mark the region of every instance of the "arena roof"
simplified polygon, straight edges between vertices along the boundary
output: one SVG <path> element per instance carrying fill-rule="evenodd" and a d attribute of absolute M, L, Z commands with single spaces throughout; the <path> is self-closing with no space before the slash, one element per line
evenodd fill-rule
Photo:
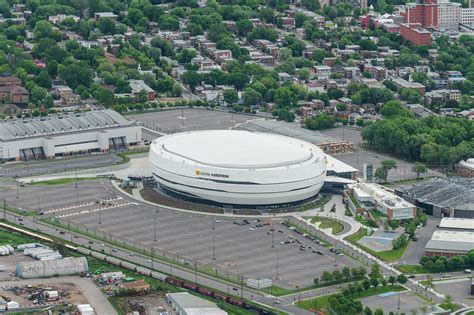
<path fill-rule="evenodd" d="M 319 145 L 327 143 L 344 143 L 348 142 L 337 138 L 326 135 L 316 131 L 312 131 L 307 129 L 301 128 L 293 124 L 272 120 L 258 119 L 256 120 L 252 120 L 244 124 L 241 124 L 237 129 L 261 132 L 273 133 L 278 134 L 284 135 L 306 141 L 314 144 Z"/>
<path fill-rule="evenodd" d="M 209 130 L 205 131 L 188 132 L 170 135 L 168 140 L 162 142 L 162 146 L 165 151 L 188 160 L 205 165 L 210 165 L 218 167 L 241 168 L 265 168 L 291 165 L 304 162 L 315 156 L 321 160 L 324 158 L 324 153 L 320 149 L 309 143 L 304 142 L 300 140 L 273 134 L 256 133 L 240 130 Z"/>
<path fill-rule="evenodd" d="M 92 111 L 83 113 L 63 114 L 53 114 L 43 117 L 17 119 L 0 122 L 0 140 L 3 141 L 21 139 L 29 137 L 48 136 L 58 134 L 74 132 L 115 127 L 128 126 L 134 123 L 126 119 L 118 113 L 112 110 L 105 110 L 103 111 Z"/>
<path fill-rule="evenodd" d="M 454 178 L 440 179 L 436 179 L 404 187 L 399 190 L 407 196 L 418 200 L 418 201 L 442 207 L 467 210 L 474 210 L 474 179 L 455 177 Z"/>

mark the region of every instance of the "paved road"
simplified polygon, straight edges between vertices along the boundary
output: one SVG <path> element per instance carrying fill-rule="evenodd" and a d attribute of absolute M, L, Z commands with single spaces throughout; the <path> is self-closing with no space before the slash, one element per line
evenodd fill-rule
<path fill-rule="evenodd" d="M 118 313 L 116 311 L 108 301 L 106 296 L 104 294 L 95 284 L 90 278 L 81 278 L 77 276 L 61 276 L 63 277 L 52 278 L 30 279 L 10 281 L 2 281 L 1 286 L 12 286 L 35 285 L 58 285 L 68 283 L 73 283 L 87 300 L 89 304 L 93 307 L 96 314 L 107 314 L 114 315 Z"/>
<path fill-rule="evenodd" d="M 428 216 L 428 220 L 426 226 L 420 229 L 417 229 L 416 235 L 418 236 L 418 241 L 414 241 L 410 242 L 409 246 L 400 260 L 403 263 L 410 265 L 415 265 L 419 264 L 420 260 L 424 255 L 424 250 L 427 243 L 431 238 L 433 233 L 436 229 L 438 224 L 440 223 L 441 219 L 436 217 Z"/>

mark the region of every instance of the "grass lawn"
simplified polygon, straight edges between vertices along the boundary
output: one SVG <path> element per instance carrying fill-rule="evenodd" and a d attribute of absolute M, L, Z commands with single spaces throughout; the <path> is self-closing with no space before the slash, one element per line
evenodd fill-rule
<path fill-rule="evenodd" d="M 386 215 L 382 212 L 375 209 L 373 209 L 369 210 L 370 213 L 374 219 L 375 220 L 379 219 L 386 218 Z"/>
<path fill-rule="evenodd" d="M 397 269 L 405 273 L 410 274 L 424 274 L 427 272 L 422 266 L 418 265 L 399 265 L 401 266 L 396 266 Z"/>
<path fill-rule="evenodd" d="M 93 177 L 78 177 L 77 179 L 75 178 L 61 178 L 41 181 L 35 181 L 28 184 L 31 185 L 37 185 L 50 186 L 67 184 L 74 183 L 77 181 L 94 180 L 97 178 Z"/>
<path fill-rule="evenodd" d="M 2 228 L 0 228 L 0 245 L 10 244 L 11 245 L 16 248 L 17 245 L 27 243 L 33 243 L 38 242 L 37 240 L 31 237 L 26 236 L 19 233 Z"/>
<path fill-rule="evenodd" d="M 329 298 L 337 294 L 328 295 L 306 300 L 302 301 L 296 303 L 297 306 L 304 309 L 312 311 L 317 310 L 322 310 L 326 309 L 329 303 Z M 376 288 L 370 288 L 366 291 L 361 292 L 357 293 L 352 296 L 353 300 L 385 293 L 390 292 L 398 292 L 405 291 L 407 288 L 397 285 L 388 285 L 384 287 L 380 286 Z"/>
<path fill-rule="evenodd" d="M 332 234 L 337 234 L 343 231 L 344 227 L 340 222 L 334 219 L 322 217 L 314 217 L 311 219 L 311 223 L 321 222 L 319 226 L 319 228 L 324 229 L 331 228 L 332 230 Z"/>
<path fill-rule="evenodd" d="M 403 246 L 397 249 L 385 251 L 376 252 L 358 243 L 361 238 L 367 235 L 367 229 L 361 229 L 356 233 L 347 237 L 346 236 L 346 240 L 359 247 L 365 251 L 385 261 L 394 261 L 400 259 L 408 246 L 410 242 L 408 242 Z"/>
<path fill-rule="evenodd" d="M 274 296 L 282 296 L 296 293 L 319 288 L 331 286 L 335 285 L 348 283 L 362 280 L 364 278 L 360 277 L 355 278 L 343 279 L 342 280 L 325 283 L 314 284 L 314 285 L 307 287 L 295 289 L 288 289 L 280 287 L 274 285 L 270 288 L 267 288 L 260 291 L 262 291 L 266 293 L 271 294 Z"/>
<path fill-rule="evenodd" d="M 362 237 L 367 236 L 367 229 L 363 228 L 362 228 L 356 233 L 346 237 L 345 239 L 350 242 L 354 244 L 358 242 Z"/>

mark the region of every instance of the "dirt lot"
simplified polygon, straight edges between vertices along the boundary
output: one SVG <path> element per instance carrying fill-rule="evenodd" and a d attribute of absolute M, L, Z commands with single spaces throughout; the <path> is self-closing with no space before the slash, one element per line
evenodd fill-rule
<path fill-rule="evenodd" d="M 149 294 L 144 296 L 123 297 L 117 298 L 113 298 L 115 303 L 120 306 L 120 308 L 126 312 L 139 311 L 144 310 L 145 314 L 152 315 L 158 315 L 162 312 L 167 311 L 171 315 L 176 313 L 169 304 L 165 301 L 164 297 L 157 294 Z"/>
<path fill-rule="evenodd" d="M 77 276 L 67 276 L 63 277 L 30 279 L 16 279 L 13 281 L 2 281 L 0 285 L 0 295 L 5 296 L 19 303 L 21 307 L 35 306 L 34 301 L 27 299 L 35 292 L 43 290 L 56 290 L 60 291 L 60 297 L 59 301 L 51 303 L 68 304 L 91 304 L 97 314 L 117 314 L 104 295 L 90 278 L 81 278 Z"/>

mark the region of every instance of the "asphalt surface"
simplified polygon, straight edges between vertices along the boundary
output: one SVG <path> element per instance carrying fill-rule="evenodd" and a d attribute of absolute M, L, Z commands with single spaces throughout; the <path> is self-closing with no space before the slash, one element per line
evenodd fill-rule
<path fill-rule="evenodd" d="M 103 154 L 66 157 L 65 159 L 51 160 L 41 160 L 24 162 L 12 163 L 0 165 L 0 177 L 7 179 L 51 174 L 60 172 L 71 171 L 88 168 L 114 165 L 118 162 L 122 160 L 122 158 L 112 153 L 113 154 Z"/>
<path fill-rule="evenodd" d="M 249 219 L 250 224 L 239 226 L 233 222 L 237 219 L 229 218 L 215 219 L 211 216 L 188 213 L 153 207 L 140 203 L 126 195 L 117 194 L 107 179 L 77 181 L 73 183 L 52 186 L 30 185 L 19 187 L 14 183 L 5 183 L 0 191 L 0 197 L 6 200 L 8 206 L 26 210 L 33 210 L 40 216 L 55 217 L 63 223 L 132 245 L 154 251 L 164 256 L 209 268 L 217 268 L 219 273 L 229 275 L 237 279 L 244 278 L 264 278 L 273 279 L 280 286 L 288 288 L 305 287 L 313 284 L 313 279 L 320 276 L 323 272 L 345 267 L 354 267 L 360 264 L 345 256 L 337 256 L 326 248 L 281 225 L 282 218 L 264 219 L 260 222 Z M 298 240 L 302 243 L 293 242 L 285 245 L 280 242 Z M 155 237 L 155 218 L 156 220 L 156 242 Z M 312 251 L 321 251 L 321 255 Z M 305 250 L 299 247 L 304 244 Z"/>
<path fill-rule="evenodd" d="M 416 230 L 416 234 L 418 238 L 418 241 L 412 241 L 409 245 L 401 259 L 399 263 L 404 264 L 413 265 L 417 265 L 420 261 L 424 254 L 425 247 L 427 243 L 431 238 L 433 233 L 436 229 L 438 224 L 440 223 L 441 219 L 436 217 L 428 216 L 428 220 L 426 226 Z"/>
<path fill-rule="evenodd" d="M 254 116 L 227 112 L 223 111 L 216 111 L 201 109 L 183 108 L 164 111 L 152 112 L 141 114 L 127 116 L 128 118 L 139 122 L 149 128 L 165 134 L 187 131 L 221 129 L 228 129 L 251 120 L 260 118 Z"/>

